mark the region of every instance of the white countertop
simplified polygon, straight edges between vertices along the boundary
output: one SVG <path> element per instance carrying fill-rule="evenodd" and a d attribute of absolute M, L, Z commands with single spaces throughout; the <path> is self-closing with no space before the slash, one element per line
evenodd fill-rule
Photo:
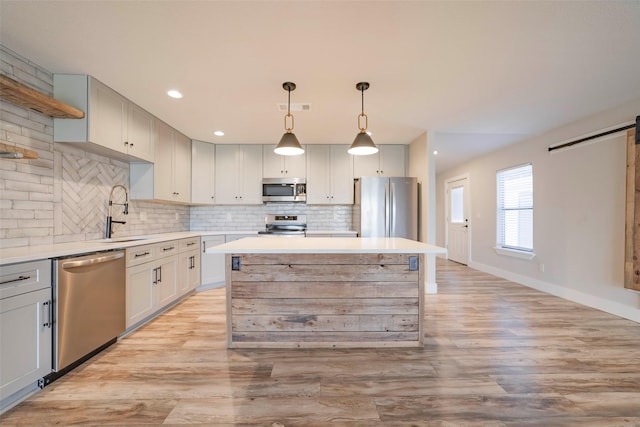
<path fill-rule="evenodd" d="M 100 251 L 111 250 L 131 247 L 193 237 L 223 235 L 257 235 L 258 230 L 219 230 L 217 231 L 197 231 L 164 233 L 141 236 L 119 236 L 108 242 L 103 239 L 58 243 L 46 245 L 28 246 L 13 248 L 0 248 L 0 265 L 4 265 L 53 258 L 69 256 Z M 320 230 L 313 233 L 341 234 L 342 230 L 335 232 Z M 0 247 L 2 243 L 0 239 Z"/>
<path fill-rule="evenodd" d="M 446 253 L 446 249 L 436 246 L 402 238 L 361 238 L 321 237 L 310 239 L 302 237 L 248 237 L 239 240 L 207 248 L 206 253 L 314 253 L 416 253 L 433 254 Z"/>

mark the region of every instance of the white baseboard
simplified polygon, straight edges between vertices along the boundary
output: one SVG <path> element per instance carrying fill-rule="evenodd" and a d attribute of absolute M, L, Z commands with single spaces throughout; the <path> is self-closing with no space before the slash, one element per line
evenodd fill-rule
<path fill-rule="evenodd" d="M 605 300 L 596 296 L 584 293 L 577 290 L 561 286 L 522 275 L 477 262 L 470 262 L 468 267 L 481 271 L 503 278 L 528 287 L 574 302 L 609 313 L 621 317 L 640 323 L 640 310 L 616 302 Z"/>

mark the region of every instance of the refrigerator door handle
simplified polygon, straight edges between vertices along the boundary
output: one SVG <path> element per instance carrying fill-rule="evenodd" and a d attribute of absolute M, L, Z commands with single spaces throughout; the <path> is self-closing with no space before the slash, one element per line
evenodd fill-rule
<path fill-rule="evenodd" d="M 385 221 L 385 237 L 390 237 L 390 194 L 389 183 L 385 183 L 384 205 Z"/>
<path fill-rule="evenodd" d="M 397 205 L 395 195 L 395 183 L 391 182 L 390 187 L 390 217 L 389 221 L 390 225 L 389 230 L 389 237 L 395 236 L 396 232 L 396 221 L 395 223 Z"/>

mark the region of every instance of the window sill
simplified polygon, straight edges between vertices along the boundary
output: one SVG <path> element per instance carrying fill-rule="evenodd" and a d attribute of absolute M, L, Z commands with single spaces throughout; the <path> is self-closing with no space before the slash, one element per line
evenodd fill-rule
<path fill-rule="evenodd" d="M 509 249 L 498 247 L 494 247 L 495 252 L 499 255 L 503 255 L 517 258 L 527 260 L 532 260 L 536 255 L 534 252 L 522 251 L 521 250 Z"/>

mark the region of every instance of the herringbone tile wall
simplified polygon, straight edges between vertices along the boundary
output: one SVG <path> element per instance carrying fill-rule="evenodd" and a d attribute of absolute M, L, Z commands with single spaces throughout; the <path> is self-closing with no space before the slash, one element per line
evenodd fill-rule
<path fill-rule="evenodd" d="M 74 235 L 83 234 L 87 235 L 103 233 L 108 209 L 107 203 L 112 186 L 118 184 L 128 187 L 128 169 L 107 163 L 102 163 L 94 159 L 78 157 L 71 153 L 61 152 L 62 163 L 60 180 L 62 184 L 59 207 L 61 220 L 55 230 L 55 235 Z M 113 213 L 114 219 L 121 220 L 120 215 L 123 209 L 114 205 Z M 124 202 L 124 195 L 121 190 L 113 195 L 118 196 L 116 202 Z"/>

